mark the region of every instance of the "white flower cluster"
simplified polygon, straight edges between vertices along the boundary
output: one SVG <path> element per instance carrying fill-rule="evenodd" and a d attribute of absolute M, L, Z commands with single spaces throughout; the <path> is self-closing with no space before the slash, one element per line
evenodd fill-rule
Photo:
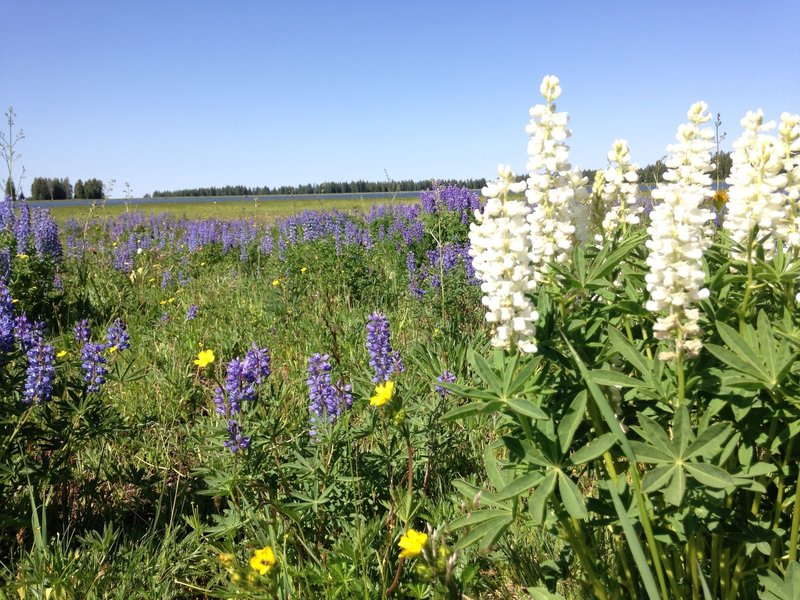
<path fill-rule="evenodd" d="M 733 250 L 732 255 L 738 260 L 752 259 L 752 252 L 757 241 L 754 235 L 754 228 L 758 226 L 757 238 L 764 241 L 762 245 L 766 257 L 773 256 L 777 241 L 788 236 L 789 220 L 787 198 L 783 191 L 787 183 L 787 176 L 782 171 L 784 167 L 784 150 L 777 138 L 767 133 L 775 127 L 775 121 L 764 122 L 763 110 L 749 111 L 741 121 L 744 132 L 733 144 L 731 175 L 725 180 L 730 184 L 726 218 L 723 227 L 730 232 L 731 237 L 743 250 Z"/>
<path fill-rule="evenodd" d="M 643 206 L 637 206 L 638 176 L 638 165 L 630 162 L 630 151 L 626 140 L 615 140 L 612 146 L 612 150 L 608 153 L 609 168 L 597 174 L 602 174 L 603 184 L 601 192 L 606 212 L 602 222 L 602 227 L 604 234 L 613 232 L 618 223 L 622 222 L 622 233 L 625 234 L 626 226 L 640 223 L 640 216 L 643 211 Z"/>
<path fill-rule="evenodd" d="M 525 182 L 515 183 L 509 166 L 500 165 L 498 169 L 499 179 L 488 184 L 481 192 L 488 198 L 482 212 L 476 211 L 476 222 L 470 226 L 470 255 L 484 295 L 482 301 L 487 310 L 486 319 L 495 326 L 492 342 L 493 347 L 509 349 L 513 343 L 522 352 L 535 353 L 537 349 L 535 342 L 535 321 L 539 318 L 527 293 L 535 289 L 534 269 L 529 257 L 528 233 L 529 227 L 526 218 L 530 210 L 525 201 L 509 198 L 508 193 L 520 193 L 525 190 Z"/>
<path fill-rule="evenodd" d="M 569 148 L 565 141 L 571 134 L 568 128 L 568 113 L 557 112 L 554 101 L 560 96 L 561 90 L 557 76 L 547 75 L 539 88 L 547 103 L 537 105 L 530 109 L 531 120 L 525 129 L 530 135 L 528 147 L 529 160 L 526 167 L 529 172 L 526 195 L 528 202 L 532 206 L 528 219 L 530 227 L 530 261 L 536 268 L 536 277 L 541 277 L 545 271 L 544 267 L 551 262 L 564 263 L 575 243 L 586 240 L 587 228 L 587 212 L 583 201 L 588 195 L 586 188 L 587 179 L 571 167 L 568 155 Z"/>
<path fill-rule="evenodd" d="M 709 247 L 711 239 L 708 225 L 715 215 L 703 206 L 712 194 L 710 173 L 712 169 L 713 132 L 700 126 L 711 119 L 705 102 L 697 102 L 688 111 L 689 122 L 678 127 L 677 143 L 668 146 L 667 171 L 664 176 L 665 183 L 659 184 L 651 196 L 658 201 L 651 214 L 646 245 L 650 251 L 647 260 L 649 271 L 645 278 L 650 298 L 646 305 L 647 310 L 654 312 L 667 311 L 667 315 L 659 317 L 654 327 L 654 336 L 659 339 L 675 341 L 677 351 L 684 351 L 688 357 L 695 357 L 702 346 L 698 310 L 690 305 L 709 297 L 709 290 L 703 287 L 705 276 L 702 263 L 703 252 Z M 661 358 L 670 358 L 672 353 L 662 353 Z"/>
<path fill-rule="evenodd" d="M 785 191 L 789 205 L 786 241 L 788 247 L 797 251 L 800 247 L 800 114 L 785 113 L 781 114 L 781 121 L 779 127 L 779 137 L 783 151 L 784 169 L 787 180 L 785 187 Z"/>

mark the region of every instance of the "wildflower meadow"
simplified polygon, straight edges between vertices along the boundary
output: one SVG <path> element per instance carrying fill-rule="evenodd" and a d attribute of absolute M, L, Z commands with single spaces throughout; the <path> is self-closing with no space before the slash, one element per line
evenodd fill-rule
<path fill-rule="evenodd" d="M 799 587 L 798 538 L 800 531 L 800 362 L 800 115 L 747 112 L 733 150 L 733 168 L 726 183 L 714 180 L 714 134 L 705 102 L 693 103 L 667 150 L 666 174 L 651 191 L 637 181 L 636 149 L 616 139 L 592 186 L 569 161 L 569 115 L 556 109 L 562 92 L 559 78 L 547 75 L 539 88 L 544 100 L 530 110 L 527 172 L 516 176 L 505 164 L 481 193 L 433 182 L 414 205 L 388 203 L 357 212 L 309 211 L 272 221 L 195 219 L 131 212 L 112 218 L 80 217 L 59 226 L 47 211 L 5 198 L 0 214 L 0 598 L 517 598 L 552 599 L 795 598 Z"/>

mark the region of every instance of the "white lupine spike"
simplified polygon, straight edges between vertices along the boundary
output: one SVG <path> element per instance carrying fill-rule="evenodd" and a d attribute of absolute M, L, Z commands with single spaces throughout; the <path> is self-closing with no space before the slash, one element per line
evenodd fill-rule
<path fill-rule="evenodd" d="M 527 215 L 530 209 L 525 201 L 508 198 L 508 193 L 521 193 L 526 187 L 525 182 L 514 182 L 514 177 L 508 165 L 500 165 L 498 169 L 499 179 L 489 183 L 481 191 L 488 199 L 482 211 L 475 211 L 476 221 L 470 227 L 470 251 L 476 276 L 481 282 L 481 288 L 484 294 L 482 301 L 487 310 L 486 320 L 495 326 L 492 342 L 493 347 L 509 349 L 513 343 L 521 352 L 536 353 L 535 325 L 538 315 L 528 294 L 536 285 L 529 257 Z"/>
<path fill-rule="evenodd" d="M 780 240 L 790 237 L 790 224 L 786 193 L 787 175 L 781 172 L 784 168 L 784 149 L 778 139 L 767 133 L 775 127 L 775 122 L 764 122 L 763 110 L 749 111 L 741 121 L 743 133 L 733 144 L 732 165 L 730 174 L 726 181 L 730 186 L 728 192 L 727 212 L 723 227 L 730 232 L 731 239 L 744 249 L 731 252 L 736 260 L 746 260 L 756 244 L 753 238 L 754 227 L 758 226 L 758 239 L 766 237 L 762 245 L 766 258 L 771 256 Z"/>
<path fill-rule="evenodd" d="M 577 171 L 572 169 L 569 160 L 569 148 L 565 141 L 572 134 L 567 127 L 569 117 L 566 112 L 557 113 L 554 101 L 561 93 L 558 77 L 547 75 L 542 82 L 539 89 L 548 104 L 535 106 L 530 110 L 531 120 L 525 129 L 530 135 L 528 146 L 529 159 L 526 166 L 528 174 L 526 197 L 532 208 L 527 220 L 530 226 L 530 260 L 536 271 L 535 276 L 538 280 L 544 277 L 547 263 L 561 263 L 566 262 L 575 243 L 586 240 L 587 229 L 587 210 L 582 201 L 589 194 L 585 187 L 588 180 Z"/>
<path fill-rule="evenodd" d="M 688 357 L 696 356 L 702 346 L 700 339 L 699 311 L 691 305 L 708 297 L 709 291 L 704 288 L 703 253 L 710 246 L 711 238 L 708 223 L 713 220 L 714 214 L 703 206 L 711 195 L 711 152 L 714 146 L 712 130 L 700 126 L 711 119 L 704 101 L 693 104 L 688 113 L 689 121 L 678 128 L 677 143 L 668 146 L 669 155 L 666 164 L 669 169 L 664 176 L 665 183 L 660 183 L 652 193 L 653 198 L 658 201 L 651 214 L 646 245 L 650 251 L 646 261 L 650 271 L 645 278 L 650 298 L 645 307 L 650 311 L 667 314 L 658 318 L 653 329 L 655 338 L 675 341 L 677 351 L 684 351 Z"/>
<path fill-rule="evenodd" d="M 608 154 L 608 159 L 611 164 L 608 169 L 602 172 L 604 184 L 601 191 L 603 202 L 607 211 L 602 223 L 603 233 L 612 232 L 621 221 L 624 235 L 627 225 L 639 224 L 643 207 L 637 205 L 638 179 L 638 165 L 630 162 L 630 151 L 626 140 L 615 140 Z"/>

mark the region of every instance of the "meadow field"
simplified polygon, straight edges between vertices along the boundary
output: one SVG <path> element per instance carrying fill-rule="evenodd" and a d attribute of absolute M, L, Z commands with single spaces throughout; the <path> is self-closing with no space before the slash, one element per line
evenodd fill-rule
<path fill-rule="evenodd" d="M 65 214 L 4 200 L 0 210 L 0 598 L 524 598 L 547 599 L 794 598 L 799 585 L 800 489 L 796 441 L 800 432 L 800 210 L 800 116 L 783 114 L 776 137 L 760 112 L 746 114 L 726 192 L 715 191 L 708 114 L 704 103 L 693 104 L 669 149 L 668 172 L 647 198 L 640 195 L 627 143 L 617 140 L 592 190 L 567 161 L 567 115 L 555 111 L 559 80 L 547 76 L 541 89 L 546 101 L 531 110 L 528 180 L 520 181 L 502 164 L 481 197 L 467 189 L 434 185 L 416 201 L 346 206 L 208 206 L 157 213 L 103 208 Z"/>

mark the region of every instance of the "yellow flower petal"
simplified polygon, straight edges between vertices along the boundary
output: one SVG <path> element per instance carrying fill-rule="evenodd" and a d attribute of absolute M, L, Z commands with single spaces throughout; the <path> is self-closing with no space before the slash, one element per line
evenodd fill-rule
<path fill-rule="evenodd" d="M 194 364 L 200 368 L 204 368 L 215 361 L 215 356 L 213 350 L 207 349 L 199 352 L 196 359 L 194 360 Z"/>
<path fill-rule="evenodd" d="M 413 557 L 419 555 L 422 551 L 427 541 L 428 537 L 427 533 L 419 532 L 413 529 L 409 529 L 401 538 L 397 544 L 401 548 L 400 557 L 405 558 Z"/>
<path fill-rule="evenodd" d="M 266 575 L 276 563 L 276 559 L 273 550 L 269 545 L 260 549 L 256 549 L 250 560 L 250 567 L 262 575 Z"/>
<path fill-rule="evenodd" d="M 388 381 L 383 384 L 376 386 L 375 393 L 370 399 L 370 404 L 374 406 L 381 406 L 391 400 L 393 394 L 394 384 L 392 381 Z"/>

